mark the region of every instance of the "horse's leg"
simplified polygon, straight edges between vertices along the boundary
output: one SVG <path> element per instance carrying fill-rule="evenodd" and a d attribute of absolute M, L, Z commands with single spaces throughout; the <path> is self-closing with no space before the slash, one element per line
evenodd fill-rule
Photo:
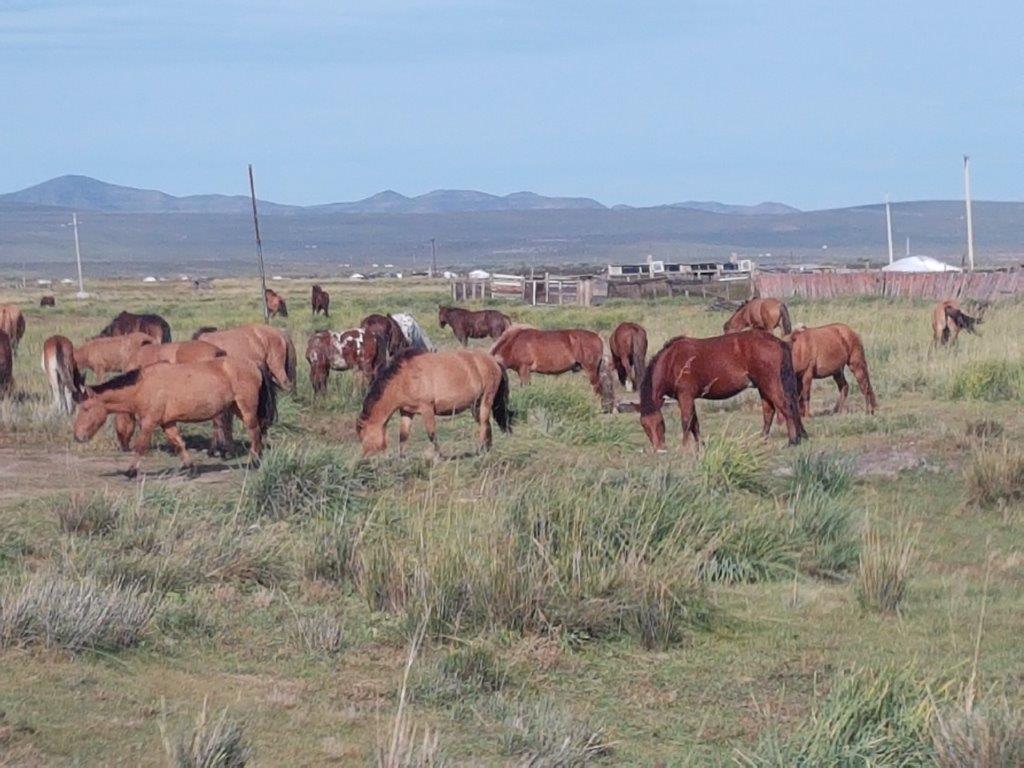
<path fill-rule="evenodd" d="M 436 420 L 433 406 L 428 404 L 419 411 L 423 419 L 425 429 L 432 446 L 432 450 L 434 461 L 441 458 L 440 452 L 438 448 L 436 436 Z"/>
<path fill-rule="evenodd" d="M 490 422 L 491 418 L 493 398 L 493 393 L 489 402 L 485 397 L 480 400 L 476 409 L 476 416 L 479 426 L 479 436 L 480 450 L 489 450 L 492 445 L 492 431 Z"/>
<path fill-rule="evenodd" d="M 144 418 L 139 422 L 139 431 L 135 439 L 135 443 L 133 447 L 133 451 L 135 455 L 132 463 L 126 473 L 129 478 L 134 478 L 137 476 L 142 456 L 149 450 L 153 433 L 157 425 L 157 422 Z"/>
<path fill-rule="evenodd" d="M 181 461 L 183 468 L 191 475 L 195 475 L 195 467 L 188 452 L 185 442 L 175 422 L 163 425 L 163 430 L 167 438 Z"/>
<path fill-rule="evenodd" d="M 131 440 L 134 434 L 135 428 L 135 420 L 133 415 L 126 413 L 120 413 L 116 415 L 114 423 L 115 433 L 120 447 L 123 452 L 128 452 L 131 448 Z"/>
<path fill-rule="evenodd" d="M 682 434 L 682 448 L 685 450 L 690 440 L 691 434 L 698 440 L 697 445 L 695 450 L 699 450 L 699 427 L 695 427 L 696 421 L 695 402 L 693 398 L 688 396 L 678 396 L 678 406 L 680 411 Z"/>
<path fill-rule="evenodd" d="M 841 369 L 832 376 L 838 388 L 838 397 L 833 412 L 838 414 L 843 411 L 849 389 L 849 385 L 844 375 L 844 371 Z"/>
<path fill-rule="evenodd" d="M 403 412 L 401 414 L 399 432 L 399 455 L 402 455 L 405 444 L 409 438 L 413 419 L 413 415 L 409 413 Z"/>
<path fill-rule="evenodd" d="M 456 335 L 461 345 L 465 347 L 468 346 L 468 334 L 465 329 L 460 328 Z"/>
<path fill-rule="evenodd" d="M 530 363 L 524 363 L 518 367 L 517 371 L 521 384 L 526 385 L 530 383 Z"/>
<path fill-rule="evenodd" d="M 770 400 L 762 396 L 761 402 L 762 404 L 763 426 L 762 434 L 764 438 L 768 438 L 770 434 L 772 423 L 773 423 L 776 411 L 775 407 L 771 404 Z"/>
<path fill-rule="evenodd" d="M 701 445 L 700 429 L 698 417 L 696 412 L 695 401 L 691 401 L 692 409 L 692 416 L 690 424 L 690 431 L 694 440 L 694 448 L 695 452 L 699 453 Z"/>
<path fill-rule="evenodd" d="M 250 462 L 253 466 L 258 466 L 262 450 L 263 433 L 260 424 L 255 401 L 251 404 L 237 397 L 233 408 L 238 414 L 250 437 L 250 448 L 249 452 Z M 226 409 L 224 413 L 231 413 Z"/>
<path fill-rule="evenodd" d="M 814 375 L 813 367 L 809 366 L 804 373 L 800 382 L 801 389 L 800 392 L 800 411 L 803 418 L 810 417 L 810 404 Z"/>

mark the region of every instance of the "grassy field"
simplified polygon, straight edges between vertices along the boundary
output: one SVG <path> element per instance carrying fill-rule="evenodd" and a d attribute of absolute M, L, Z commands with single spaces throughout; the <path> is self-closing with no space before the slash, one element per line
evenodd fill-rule
<path fill-rule="evenodd" d="M 59 294 L 57 310 L 39 310 L 37 296 L 0 291 L 25 310 L 29 327 L 16 363 L 16 392 L 0 408 L 0 765 L 241 765 L 247 753 L 251 765 L 629 764 L 644 765 L 1016 765 L 1024 761 L 1024 649 L 1020 637 L 1024 608 L 1024 311 L 1007 303 L 990 309 L 981 337 L 963 336 L 958 349 L 931 351 L 928 305 L 865 300 L 790 305 L 797 323 L 846 322 L 861 332 L 881 409 L 870 418 L 853 383 L 847 414 L 831 415 L 832 381 L 816 384 L 807 444 L 788 449 L 781 429 L 762 442 L 756 396 L 698 405 L 706 447 L 699 457 L 681 451 L 676 406 L 666 405 L 670 454 L 651 455 L 635 414 L 604 415 L 581 373 L 513 385 L 514 434 L 496 433 L 492 452 L 475 456 L 474 428 L 466 415 L 441 422 L 440 446 L 451 459 L 432 464 L 418 421 L 407 454 L 382 457 L 361 462 L 353 428 L 361 397 L 350 376 L 333 373 L 327 397 L 313 398 L 303 363 L 297 396 L 283 396 L 261 469 L 200 456 L 201 477 L 186 480 L 167 450 L 153 450 L 142 481 L 128 482 L 109 427 L 87 445 L 73 444 L 67 418 L 53 413 L 38 361 L 43 339 L 57 332 L 79 341 L 96 333 L 121 308 L 159 312 L 182 339 L 202 324 L 223 326 L 260 319 L 254 283 L 221 280 L 202 292 L 177 284 L 101 283 L 83 303 Z M 369 311 L 411 311 L 441 347 L 455 344 L 435 323 L 443 285 L 330 283 L 332 318 L 310 320 L 307 283 L 274 283 L 290 302 L 289 328 L 301 353 L 311 330 L 352 327 Z M 643 304 L 612 302 L 596 309 L 510 307 L 516 319 L 545 327 L 584 326 L 606 334 L 624 319 L 645 324 L 653 351 L 674 334 L 713 335 L 726 318 L 696 302 L 677 299 Z M 198 445 L 206 426 L 183 429 Z"/>

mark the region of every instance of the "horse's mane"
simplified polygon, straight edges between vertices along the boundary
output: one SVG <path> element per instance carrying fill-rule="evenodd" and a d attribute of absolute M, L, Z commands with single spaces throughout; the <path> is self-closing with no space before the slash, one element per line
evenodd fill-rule
<path fill-rule="evenodd" d="M 201 326 L 192 336 L 192 340 L 198 340 L 203 334 L 216 332 L 219 328 L 212 326 Z"/>
<path fill-rule="evenodd" d="M 361 413 L 358 421 L 363 422 L 368 418 L 373 407 L 383 395 L 389 382 L 397 375 L 408 360 L 428 353 L 424 350 L 420 349 L 407 348 L 394 356 L 390 362 L 379 371 L 372 381 L 364 399 Z"/>
<path fill-rule="evenodd" d="M 667 340 L 663 345 L 661 349 L 663 350 L 675 342 L 681 339 L 687 338 L 687 334 L 680 334 Z M 654 358 L 650 361 L 653 363 Z M 657 357 L 657 355 L 654 356 Z"/>
<path fill-rule="evenodd" d="M 657 363 L 673 341 L 683 337 L 679 336 L 671 339 L 648 361 L 645 374 L 640 384 L 640 413 L 642 417 L 658 412 L 661 407 L 661 402 L 656 402 L 654 395 L 654 376 Z"/>
<path fill-rule="evenodd" d="M 101 394 L 105 392 L 124 388 L 135 385 L 138 381 L 140 374 L 140 369 L 134 369 L 122 374 L 121 374 L 95 386 L 90 388 L 94 394 Z"/>

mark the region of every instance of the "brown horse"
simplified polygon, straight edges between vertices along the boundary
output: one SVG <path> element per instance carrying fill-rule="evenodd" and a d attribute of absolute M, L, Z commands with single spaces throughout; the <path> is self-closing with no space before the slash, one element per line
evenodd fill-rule
<path fill-rule="evenodd" d="M 0 305 L 0 330 L 6 333 L 8 337 L 12 353 L 12 355 L 16 355 L 21 340 L 25 332 L 26 326 L 26 322 L 22 313 L 18 307 L 12 304 Z"/>
<path fill-rule="evenodd" d="M 633 391 L 638 391 L 644 376 L 648 343 L 646 330 L 638 324 L 630 322 L 623 322 L 614 330 L 609 339 L 609 347 L 613 364 L 617 373 L 620 384 L 624 386 L 629 382 L 629 388 Z"/>
<path fill-rule="evenodd" d="M 784 334 L 788 335 L 793 330 L 787 306 L 778 299 L 764 299 L 754 298 L 743 302 L 740 306 L 723 326 L 724 332 L 728 333 L 748 328 L 771 331 L 781 324 Z"/>
<path fill-rule="evenodd" d="M 496 310 L 490 310 L 472 311 L 455 307 L 440 306 L 438 316 L 439 326 L 443 329 L 446 325 L 450 327 L 458 341 L 465 347 L 468 343 L 469 338 L 489 338 L 498 339 L 513 323 L 507 315 Z"/>
<path fill-rule="evenodd" d="M 39 307 L 56 307 L 56 303 L 54 295 L 45 295 L 40 298 Z"/>
<path fill-rule="evenodd" d="M 762 400 L 763 434 L 767 438 L 776 411 L 784 416 L 791 446 L 806 436 L 799 413 L 799 387 L 794 371 L 790 346 L 770 333 L 758 330 L 750 330 L 699 340 L 682 336 L 670 340 L 650 361 L 640 391 L 640 421 L 655 451 L 664 451 L 665 424 L 661 411 L 664 397 L 677 399 L 681 415 L 684 448 L 692 435 L 699 450 L 700 432 L 695 405 L 695 399 L 721 400 L 735 396 L 751 385 L 757 388 Z"/>
<path fill-rule="evenodd" d="M 269 372 L 249 361 L 224 356 L 210 361 L 181 364 L 158 363 L 142 369 L 135 369 L 77 395 L 79 406 L 73 425 L 74 438 L 79 442 L 89 441 L 104 424 L 110 414 L 126 414 L 139 424 L 140 430 L 133 447 L 135 457 L 127 473 L 130 478 L 136 475 L 143 455 L 148 451 L 154 430 L 161 427 L 181 460 L 183 468 L 192 471 L 194 467 L 177 424 L 209 421 L 228 409 L 239 416 L 249 431 L 251 460 L 257 461 L 262 450 L 263 435 L 276 418 L 276 396 Z"/>
<path fill-rule="evenodd" d="M 50 336 L 44 343 L 42 354 L 42 367 L 49 383 L 55 406 L 61 411 L 70 415 L 74 409 L 74 394 L 80 391 L 85 380 L 76 366 L 73 343 L 63 335 Z"/>
<path fill-rule="evenodd" d="M 859 335 L 847 325 L 838 323 L 819 327 L 805 328 L 798 327 L 789 337 L 792 347 L 793 366 L 797 377 L 801 384 L 801 415 L 806 418 L 811 414 L 809 406 L 813 379 L 833 377 L 838 389 L 838 398 L 833 412 L 838 413 L 843 409 L 849 388 L 844 372 L 845 366 L 850 368 L 865 398 L 867 412 L 872 415 L 878 405 L 871 384 L 863 346 Z"/>
<path fill-rule="evenodd" d="M 288 315 L 286 303 L 283 297 L 271 289 L 265 289 L 265 300 L 268 311 L 271 317 L 278 315 L 282 317 L 287 317 Z"/>
<path fill-rule="evenodd" d="M 360 323 L 360 327 L 365 330 L 377 334 L 384 339 L 386 351 L 389 358 L 394 356 L 404 349 L 408 347 L 409 343 L 400 326 L 390 315 L 372 314 L 363 318 Z"/>
<path fill-rule="evenodd" d="M 166 320 L 157 314 L 144 314 L 138 315 L 122 310 L 98 335 L 102 337 L 114 337 L 136 332 L 148 333 L 157 343 L 166 343 L 171 341 L 171 329 Z"/>
<path fill-rule="evenodd" d="M 313 316 L 321 311 L 325 317 L 329 317 L 330 294 L 322 288 L 319 284 L 313 284 L 311 294 L 311 303 Z"/>
<path fill-rule="evenodd" d="M 0 329 L 0 397 L 6 396 L 13 388 L 13 351 L 9 335 L 4 331 Z"/>
<path fill-rule="evenodd" d="M 510 432 L 512 415 L 509 409 L 507 374 L 494 358 L 481 350 L 464 350 L 429 353 L 407 349 L 391 361 L 374 380 L 364 400 L 361 414 L 357 422 L 357 433 L 361 440 L 364 456 L 386 450 L 386 425 L 396 411 L 401 412 L 400 450 L 407 440 L 414 415 L 421 414 L 436 459 L 439 455 L 436 438 L 436 415 L 455 414 L 471 408 L 479 425 L 479 440 L 481 449 L 490 448 L 492 436 L 490 422 L 491 414 L 503 431 Z"/>
<path fill-rule="evenodd" d="M 180 363 L 198 362 L 224 356 L 225 352 L 209 342 L 198 340 L 191 340 L 182 342 L 172 342 L 164 344 L 151 344 L 140 347 L 129 360 L 127 370 L 133 368 L 142 368 L 159 362 Z"/>
<path fill-rule="evenodd" d="M 326 389 L 330 370 L 342 371 L 352 369 L 358 371 L 365 385 L 369 383 L 386 361 L 385 341 L 377 334 L 358 328 L 339 333 L 328 331 L 322 331 L 311 335 L 307 346 L 306 358 L 310 368 L 310 381 L 315 393 L 323 393 Z"/>
<path fill-rule="evenodd" d="M 74 348 L 74 360 L 79 371 L 90 370 L 98 377 L 117 372 L 123 372 L 132 369 L 131 361 L 143 346 L 154 346 L 158 344 L 150 334 L 137 331 L 121 335 L 96 337 Z"/>
<path fill-rule="evenodd" d="M 977 335 L 976 326 L 982 323 L 985 307 L 984 305 L 976 318 L 965 314 L 954 300 L 948 299 L 934 305 L 932 316 L 933 347 L 939 344 L 944 346 L 948 344 L 956 345 L 959 332 L 964 329 L 969 333 Z"/>
<path fill-rule="evenodd" d="M 604 343 L 598 334 L 585 329 L 543 330 L 532 328 L 519 328 L 512 326 L 492 347 L 490 352 L 504 367 L 515 370 L 523 384 L 529 383 L 531 373 L 556 375 L 571 371 L 585 370 L 595 392 L 599 397 L 606 412 L 611 410 L 614 404 L 613 384 L 603 355 Z"/>
<path fill-rule="evenodd" d="M 221 349 L 230 357 L 246 359 L 258 365 L 266 365 L 272 375 L 277 387 L 294 393 L 296 381 L 296 353 L 292 340 L 283 330 L 262 324 L 249 324 L 229 329 L 221 330 L 210 327 L 203 327 L 193 335 L 193 339 L 205 341 Z"/>

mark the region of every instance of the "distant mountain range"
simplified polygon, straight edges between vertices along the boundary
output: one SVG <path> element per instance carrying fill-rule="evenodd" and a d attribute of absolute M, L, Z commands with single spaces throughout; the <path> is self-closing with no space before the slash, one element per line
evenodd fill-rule
<path fill-rule="evenodd" d="M 111 213 L 197 213 L 208 214 L 247 213 L 252 205 L 248 197 L 215 194 L 175 196 L 163 192 L 110 184 L 87 176 L 64 175 L 18 191 L 0 195 L 0 203 L 22 204 Z M 308 206 L 293 206 L 260 200 L 260 211 L 267 214 L 339 213 L 380 214 L 433 214 L 463 212 L 559 210 L 603 210 L 607 207 L 594 199 L 583 197 L 550 197 L 524 191 L 501 196 L 473 190 L 436 190 L 412 198 L 391 190 L 387 190 L 361 200 Z M 716 202 L 689 201 L 672 204 L 668 207 L 738 215 L 769 215 L 799 212 L 796 208 L 780 203 L 767 202 L 751 206 L 733 205 Z M 612 206 L 616 209 L 627 209 L 631 206 Z"/>

